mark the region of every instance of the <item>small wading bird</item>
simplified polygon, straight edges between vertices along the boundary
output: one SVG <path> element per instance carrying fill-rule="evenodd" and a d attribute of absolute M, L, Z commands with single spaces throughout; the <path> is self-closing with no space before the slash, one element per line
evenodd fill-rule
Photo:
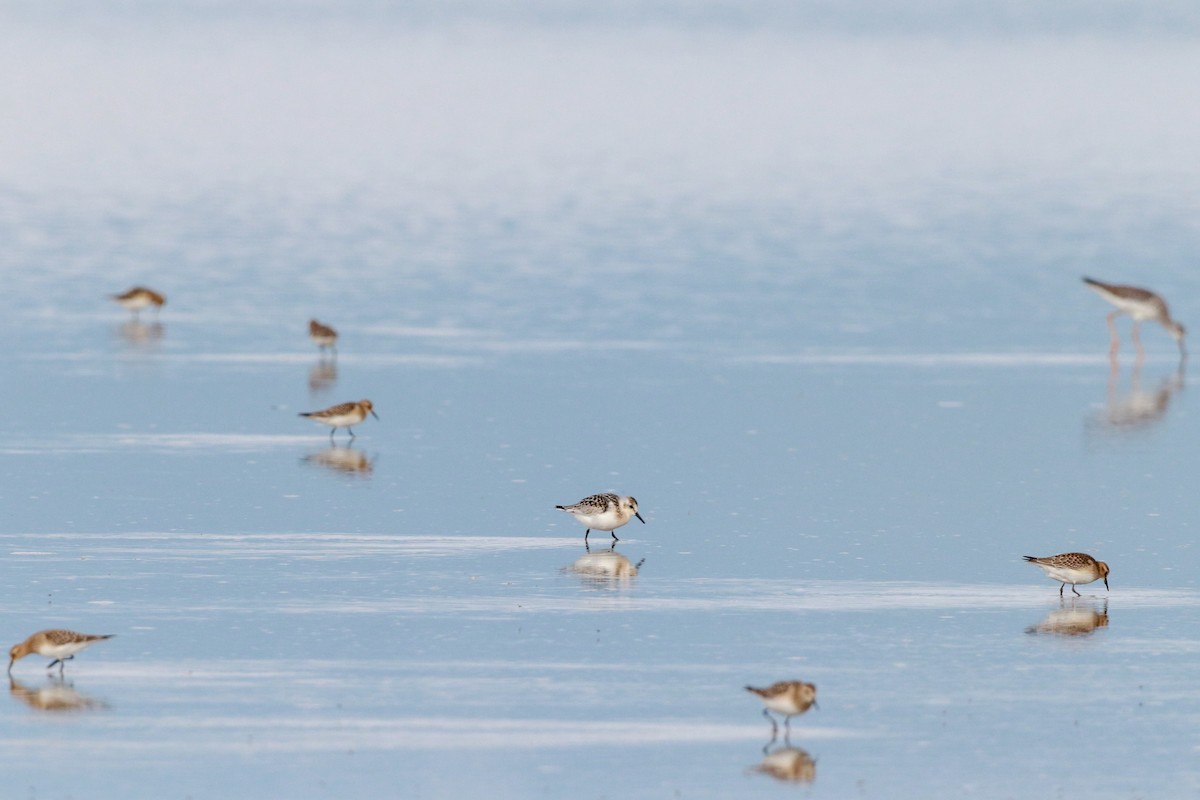
<path fill-rule="evenodd" d="M 314 412 L 301 412 L 299 416 L 305 417 L 333 427 L 330 434 L 331 441 L 337 429 L 343 427 L 347 429 L 351 438 L 356 438 L 351 426 L 362 422 L 369 413 L 378 420 L 378 415 L 374 412 L 371 401 L 365 399 L 360 401 L 343 403 L 326 409 Z"/>
<path fill-rule="evenodd" d="M 769 712 L 774 711 L 785 716 L 785 736 L 790 734 L 790 717 L 805 713 L 811 708 L 817 707 L 816 696 L 816 688 L 814 684 L 798 681 L 781 681 L 765 688 L 746 686 L 746 690 L 758 696 L 764 704 L 763 715 L 772 723 L 772 738 L 776 737 L 778 725 Z"/>
<path fill-rule="evenodd" d="M 1115 355 L 1119 348 L 1119 339 L 1114 319 L 1123 312 L 1132 318 L 1132 338 L 1140 358 L 1144 353 L 1139 334 L 1139 322 L 1149 320 L 1161 324 L 1175 340 L 1183 357 L 1187 355 L 1184 339 L 1186 331 L 1183 325 L 1172 319 L 1166 303 L 1161 296 L 1149 290 L 1133 286 L 1109 284 L 1084 276 L 1083 281 L 1117 309 L 1107 315 L 1107 321 L 1111 337 L 1110 354 Z"/>
<path fill-rule="evenodd" d="M 10 675 L 14 662 L 30 654 L 36 654 L 54 659 L 47 668 L 59 665 L 61 674 L 65 665 L 65 661 L 73 659 L 77 653 L 97 642 L 111 638 L 114 635 L 90 635 L 62 629 L 51 629 L 37 632 L 28 637 L 25 641 L 13 646 L 10 651 L 10 663 L 8 669 Z"/>
<path fill-rule="evenodd" d="M 1086 584 L 1103 579 L 1107 592 L 1109 588 L 1107 577 L 1110 571 L 1107 563 L 1098 561 L 1088 554 L 1080 553 L 1067 553 L 1046 557 L 1023 556 L 1024 560 L 1042 568 L 1048 578 L 1063 583 L 1060 587 L 1060 598 L 1067 584 L 1071 584 L 1073 592 L 1076 596 L 1081 596 L 1075 587 L 1079 584 Z"/>
<path fill-rule="evenodd" d="M 111 295 L 112 299 L 124 308 L 132 311 L 136 319 L 141 310 L 152 306 L 157 310 L 167 302 L 162 294 L 148 288 L 136 286 L 121 294 Z"/>
<path fill-rule="evenodd" d="M 645 525 L 645 520 L 640 516 L 636 499 L 630 496 L 619 496 L 613 493 L 602 493 L 587 497 L 572 505 L 557 505 L 556 508 L 571 514 L 577 521 L 586 526 L 585 545 L 592 529 L 610 532 L 614 541 L 620 541 L 613 531 L 629 522 L 634 516 Z"/>
<path fill-rule="evenodd" d="M 309 321 L 309 335 L 313 342 L 323 351 L 330 348 L 336 356 L 337 350 L 336 345 L 338 334 L 336 330 L 330 326 L 321 323 L 314 319 Z"/>

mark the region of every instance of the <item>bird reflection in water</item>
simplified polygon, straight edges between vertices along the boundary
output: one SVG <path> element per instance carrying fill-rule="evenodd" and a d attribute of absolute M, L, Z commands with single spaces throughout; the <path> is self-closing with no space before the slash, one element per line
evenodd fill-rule
<path fill-rule="evenodd" d="M 333 445 L 307 455 L 302 459 L 304 463 L 315 464 L 337 472 L 364 478 L 370 477 L 373 471 L 373 459 L 368 458 L 365 454 L 351 446 L 341 445 Z"/>
<path fill-rule="evenodd" d="M 36 689 L 21 683 L 10 675 L 10 694 L 30 707 L 39 711 L 52 712 L 75 712 L 108 708 L 107 704 L 76 691 L 71 684 L 56 676 L 49 677 L 45 686 Z"/>
<path fill-rule="evenodd" d="M 1106 599 L 1099 609 L 1091 603 L 1073 600 L 1070 602 L 1062 601 L 1059 608 L 1050 611 L 1041 622 L 1025 629 L 1028 634 L 1050 635 L 1064 637 L 1084 637 L 1092 635 L 1096 629 L 1108 627 L 1108 603 Z"/>
<path fill-rule="evenodd" d="M 116 326 L 116 335 L 127 345 L 137 348 L 148 348 L 157 345 L 162 339 L 165 333 L 165 328 L 163 324 L 157 321 L 148 323 L 142 322 L 136 319 L 132 319 Z"/>
<path fill-rule="evenodd" d="M 578 575 L 595 584 L 615 584 L 626 583 L 638 574 L 639 569 L 644 562 L 644 558 L 635 565 L 630 559 L 610 548 L 609 550 L 594 552 L 589 551 L 574 562 L 567 570 Z"/>
<path fill-rule="evenodd" d="M 816 761 L 804 750 L 786 743 L 771 751 L 770 746 L 775 740 L 774 738 L 763 749 L 764 757 L 760 763 L 751 767 L 751 771 L 766 774 L 782 782 L 802 784 L 812 783 L 816 777 Z"/>
<path fill-rule="evenodd" d="M 336 358 L 327 358 L 323 356 L 310 368 L 308 379 L 308 386 L 311 395 L 316 396 L 329 391 L 337 382 L 338 374 Z"/>
<path fill-rule="evenodd" d="M 1177 370 L 1163 377 L 1156 388 L 1148 389 L 1142 386 L 1141 374 L 1143 364 L 1138 360 L 1131 369 L 1128 391 L 1122 391 L 1120 385 L 1120 366 L 1115 358 L 1110 360 L 1110 368 L 1104 409 L 1094 419 L 1094 424 L 1106 433 L 1122 433 L 1146 429 L 1153 426 L 1164 418 L 1174 395 L 1184 388 L 1184 362 L 1181 361 Z"/>

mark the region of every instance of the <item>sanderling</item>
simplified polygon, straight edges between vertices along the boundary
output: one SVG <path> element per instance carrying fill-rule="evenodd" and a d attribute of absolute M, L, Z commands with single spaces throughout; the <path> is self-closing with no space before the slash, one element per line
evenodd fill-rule
<path fill-rule="evenodd" d="M 75 654 L 95 643 L 112 637 L 114 635 L 90 635 L 62 629 L 50 629 L 34 633 L 23 642 L 13 646 L 10 651 L 10 663 L 8 669 L 10 674 L 14 662 L 32 653 L 55 659 L 48 665 L 48 669 L 58 664 L 62 673 L 66 660 L 73 659 Z"/>
<path fill-rule="evenodd" d="M 166 304 L 166 298 L 161 294 L 148 288 L 136 286 L 121 294 L 111 295 L 112 299 L 125 308 L 134 312 L 135 318 L 140 310 L 153 306 L 157 309 Z"/>
<path fill-rule="evenodd" d="M 746 686 L 746 690 L 758 696 L 764 704 L 763 714 L 772 724 L 773 737 L 777 732 L 777 723 L 769 712 L 774 711 L 785 716 L 785 731 L 790 732 L 790 717 L 803 714 L 813 707 L 817 707 L 816 698 L 816 688 L 814 684 L 798 681 L 781 681 L 765 688 Z"/>
<path fill-rule="evenodd" d="M 1139 336 L 1139 322 L 1147 320 L 1155 321 L 1162 325 L 1177 342 L 1181 355 L 1186 356 L 1186 350 L 1184 342 L 1185 330 L 1183 325 L 1172 319 L 1166 303 L 1160 295 L 1146 289 L 1132 286 L 1109 284 L 1086 277 L 1082 280 L 1118 309 L 1106 315 L 1111 337 L 1110 354 L 1116 355 L 1119 345 L 1119 339 L 1115 324 L 1115 318 L 1122 313 L 1128 314 L 1132 319 L 1132 338 L 1140 357 L 1145 355 Z"/>
<path fill-rule="evenodd" d="M 1041 567 L 1047 576 L 1053 580 L 1061 582 L 1060 595 L 1061 597 L 1066 584 L 1071 584 L 1075 595 L 1079 596 L 1076 585 L 1089 583 L 1103 579 L 1107 591 L 1109 588 L 1107 578 L 1110 570 L 1106 563 L 1098 561 L 1088 554 L 1073 552 L 1046 557 L 1023 556 L 1025 560 Z"/>
<path fill-rule="evenodd" d="M 587 527 L 585 534 L 585 544 L 592 529 L 610 532 L 614 541 L 619 541 L 615 534 L 615 529 L 624 525 L 634 516 L 645 525 L 645 520 L 640 516 L 636 499 L 630 496 L 619 496 L 613 493 L 602 493 L 587 497 L 573 505 L 557 505 L 556 508 L 565 511 Z"/>
<path fill-rule="evenodd" d="M 309 321 L 309 335 L 312 340 L 322 351 L 330 348 L 335 355 L 337 351 L 336 345 L 338 334 L 336 330 L 330 326 L 321 323 L 314 319 Z"/>
<path fill-rule="evenodd" d="M 338 428 L 343 427 L 347 429 L 352 439 L 356 437 L 351 426 L 362 422 L 369 413 L 378 420 L 378 416 L 374 411 L 371 401 L 365 399 L 360 401 L 343 403 L 326 409 L 314 412 L 303 412 L 298 415 L 309 418 L 321 423 L 332 426 L 331 441 Z"/>

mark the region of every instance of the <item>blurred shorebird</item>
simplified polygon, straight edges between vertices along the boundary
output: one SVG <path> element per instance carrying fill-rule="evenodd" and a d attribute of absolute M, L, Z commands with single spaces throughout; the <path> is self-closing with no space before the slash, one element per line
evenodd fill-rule
<path fill-rule="evenodd" d="M 124 308 L 133 311 L 135 318 L 142 309 L 153 306 L 156 310 L 165 305 L 166 299 L 163 295 L 146 287 L 136 286 L 123 293 L 110 296 Z"/>
<path fill-rule="evenodd" d="M 347 429 L 351 438 L 355 437 L 352 426 L 363 421 L 369 413 L 378 420 L 378 416 L 374 411 L 371 401 L 365 399 L 360 401 L 343 403 L 326 409 L 314 412 L 302 412 L 298 415 L 332 426 L 330 437 L 332 441 L 337 429 L 343 427 Z"/>
<path fill-rule="evenodd" d="M 1161 296 L 1147 289 L 1131 286 L 1110 284 L 1084 276 L 1083 281 L 1117 309 L 1106 315 L 1111 337 L 1110 354 L 1115 355 L 1119 348 L 1119 338 L 1115 325 L 1115 318 L 1122 313 L 1127 314 L 1132 318 L 1132 339 L 1136 347 L 1139 357 L 1145 357 L 1139 334 L 1139 322 L 1149 320 L 1161 324 L 1175 340 L 1183 357 L 1187 355 L 1184 339 L 1186 331 L 1183 325 L 1172 319 L 1167 305 Z"/>
<path fill-rule="evenodd" d="M 309 335 L 313 342 L 323 351 L 330 349 L 336 356 L 337 350 L 336 344 L 339 333 L 332 327 L 321 323 L 314 319 L 309 320 Z"/>
<path fill-rule="evenodd" d="M 30 654 L 35 654 L 54 659 L 47 668 L 60 665 L 60 675 L 67 660 L 72 660 L 76 654 L 95 643 L 110 638 L 114 635 L 90 635 L 62 629 L 51 629 L 37 632 L 28 637 L 25 641 L 13 646 L 10 651 L 10 663 L 8 669 L 10 675 L 14 662 Z"/>
<path fill-rule="evenodd" d="M 774 711 L 785 716 L 785 732 L 790 734 L 790 717 L 806 713 L 810 708 L 817 707 L 816 696 L 816 688 L 814 684 L 798 681 L 780 681 L 764 689 L 746 685 L 745 689 L 759 697 L 764 704 L 763 714 L 772 724 L 772 737 L 777 734 L 777 723 L 769 712 Z"/>

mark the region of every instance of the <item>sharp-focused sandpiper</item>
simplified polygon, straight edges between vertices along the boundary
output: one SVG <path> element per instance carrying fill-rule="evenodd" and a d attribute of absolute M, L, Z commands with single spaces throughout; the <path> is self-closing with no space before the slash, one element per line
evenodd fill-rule
<path fill-rule="evenodd" d="M 1041 567 L 1049 579 L 1061 582 L 1060 595 L 1061 597 L 1066 584 L 1071 584 L 1074 595 L 1081 596 L 1075 587 L 1080 584 L 1086 584 L 1103 579 L 1107 591 L 1109 588 L 1107 578 L 1110 570 L 1108 565 L 1084 553 L 1073 552 L 1046 557 L 1023 556 L 1025 560 Z"/>
<path fill-rule="evenodd" d="M 37 632 L 28 637 L 25 641 L 13 646 L 10 651 L 10 663 L 8 669 L 10 675 L 14 662 L 33 653 L 54 659 L 48 666 L 48 670 L 58 663 L 61 674 L 66 660 L 74 659 L 74 655 L 97 642 L 111 638 L 114 635 L 90 635 L 62 629 L 51 629 Z"/>
<path fill-rule="evenodd" d="M 347 429 L 352 439 L 356 436 L 350 427 L 363 421 L 369 413 L 378 420 L 378 416 L 374 411 L 371 401 L 365 399 L 360 401 L 343 403 L 326 409 L 314 412 L 303 412 L 298 415 L 333 427 L 330 436 L 332 440 L 337 429 L 343 427 Z"/>
<path fill-rule="evenodd" d="M 135 318 L 142 309 L 153 306 L 156 310 L 166 304 L 166 298 L 161 294 L 146 287 L 136 286 L 121 294 L 112 295 L 112 299 L 125 308 L 134 312 Z"/>
<path fill-rule="evenodd" d="M 1187 356 L 1184 341 L 1186 331 L 1183 325 L 1172 319 L 1167 305 L 1161 296 L 1147 289 L 1131 286 L 1110 284 L 1084 276 L 1083 281 L 1117 309 L 1106 315 L 1111 338 L 1110 354 L 1116 355 L 1119 347 L 1119 339 L 1114 319 L 1123 312 L 1132 318 L 1132 338 L 1140 357 L 1145 355 L 1139 336 L 1139 322 L 1148 320 L 1157 322 L 1163 326 L 1176 341 L 1182 356 Z"/>
<path fill-rule="evenodd" d="M 798 681 L 781 681 L 765 688 L 746 686 L 746 690 L 758 696 L 764 704 L 763 714 L 772 724 L 772 735 L 777 734 L 777 723 L 769 712 L 773 711 L 785 716 L 785 731 L 790 732 L 790 717 L 807 712 L 810 708 L 817 707 L 816 696 L 816 688 L 814 684 Z"/>
<path fill-rule="evenodd" d="M 572 505 L 557 505 L 556 508 L 571 514 L 575 519 L 586 526 L 585 544 L 592 529 L 610 532 L 614 541 L 620 541 L 613 531 L 629 522 L 634 516 L 645 525 L 645 520 L 640 516 L 636 499 L 630 496 L 619 496 L 614 493 L 602 493 L 587 497 Z"/>
<path fill-rule="evenodd" d="M 337 351 L 336 344 L 338 336 L 337 332 L 333 327 L 323 324 L 313 318 L 309 323 L 309 335 L 313 342 L 323 351 L 330 348 L 335 355 Z"/>

